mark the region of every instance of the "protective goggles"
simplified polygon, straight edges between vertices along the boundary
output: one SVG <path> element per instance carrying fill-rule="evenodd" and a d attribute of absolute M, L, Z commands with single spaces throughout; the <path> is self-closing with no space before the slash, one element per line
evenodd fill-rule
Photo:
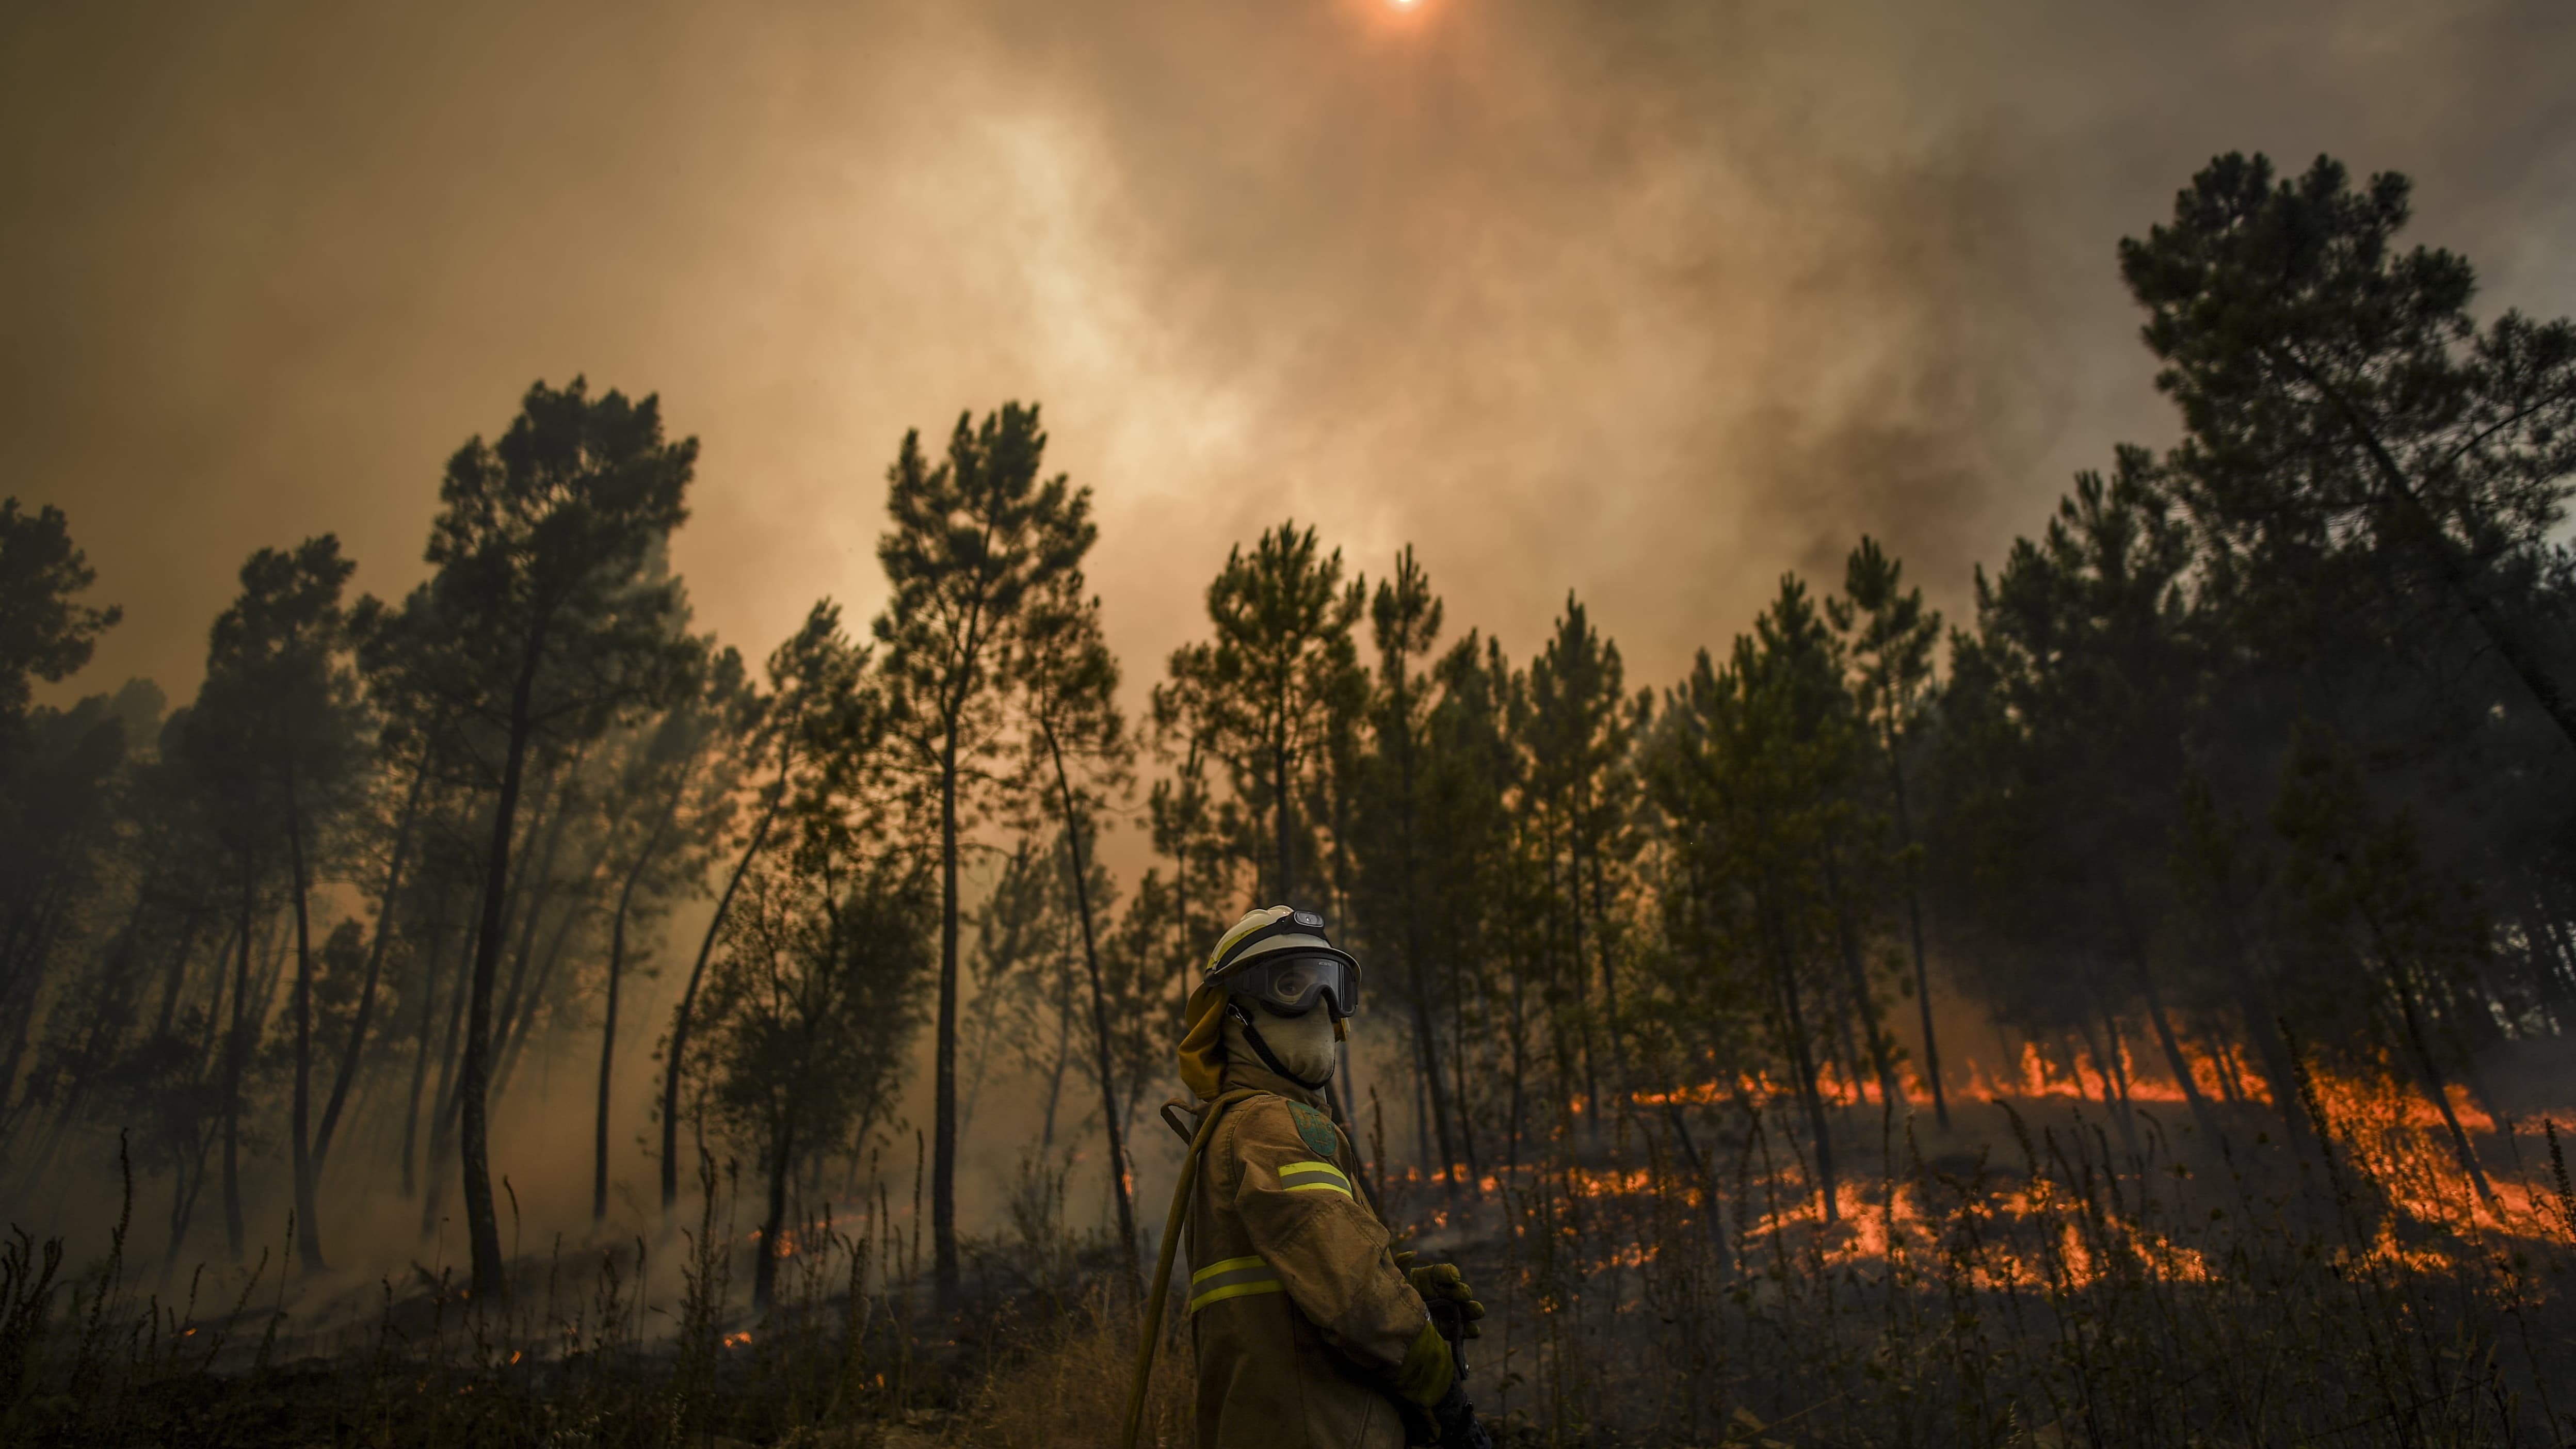
<path fill-rule="evenodd" d="M 1252 1000 L 1275 1015 L 1302 1016 L 1322 1000 L 1335 1019 L 1355 1016 L 1360 1006 L 1360 974 L 1356 965 L 1336 955 L 1282 951 L 1246 959 L 1222 973 L 1217 983 L 1231 995 Z"/>

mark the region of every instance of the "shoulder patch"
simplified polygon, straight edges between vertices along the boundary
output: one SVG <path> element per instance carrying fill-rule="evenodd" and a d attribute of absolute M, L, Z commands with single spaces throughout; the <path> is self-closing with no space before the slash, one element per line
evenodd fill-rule
<path fill-rule="evenodd" d="M 1328 1161 L 1337 1161 L 1338 1137 L 1328 1117 L 1306 1104 L 1292 1101 L 1287 1104 L 1289 1112 L 1303 1142 L 1319 1157 Z"/>

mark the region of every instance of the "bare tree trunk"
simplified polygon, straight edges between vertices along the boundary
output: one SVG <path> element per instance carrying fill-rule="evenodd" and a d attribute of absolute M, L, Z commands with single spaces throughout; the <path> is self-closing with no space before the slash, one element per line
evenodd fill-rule
<path fill-rule="evenodd" d="M 444 940 L 443 920 L 432 927 L 430 938 L 419 953 L 422 966 L 421 1009 L 418 1022 L 415 1058 L 407 1099 L 401 1154 L 401 1195 L 408 1201 L 416 1192 L 416 1147 L 422 1095 L 426 1079 L 437 997 L 438 959 Z"/>
<path fill-rule="evenodd" d="M 521 1000 L 515 1017 L 504 1017 L 496 1033 L 496 1068 L 492 1079 L 491 1096 L 497 1098 L 505 1092 L 522 1057 L 541 1003 L 564 957 L 568 939 L 587 908 L 587 903 L 577 899 L 568 902 L 547 942 L 543 954 L 537 957 L 526 995 Z M 549 1014 L 549 1043 L 558 1019 Z M 539 1055 L 550 1062 L 552 1056 L 542 1049 Z"/>
<path fill-rule="evenodd" d="M 551 965 L 551 958 L 540 961 L 535 947 L 546 909 L 558 893 L 555 865 L 579 786 L 582 754 L 578 752 L 565 763 L 563 790 L 550 811 L 539 792 L 538 809 L 529 826 L 529 842 L 535 851 L 511 894 L 526 897 L 508 979 L 495 1009 L 491 1054 L 501 1070 L 488 1073 L 487 1097 L 496 1095 L 506 1079 L 507 1060 L 504 1053 L 532 1006 L 528 1001 L 531 964 Z M 550 949 L 559 946 L 578 910 L 577 899 L 557 921 L 556 934 L 548 940 Z M 596 868 L 596 858 L 581 877 L 586 881 Z M 542 846 L 535 844 L 542 833 Z"/>
<path fill-rule="evenodd" d="M 184 990 L 187 970 L 205 909 L 202 903 L 191 904 L 183 921 L 166 975 L 165 987 L 159 1007 L 155 1035 L 167 1036 L 172 1029 L 176 1005 Z"/>
<path fill-rule="evenodd" d="M 1081 813 L 1072 791 L 1059 742 L 1050 727 L 1045 736 L 1059 791 L 1059 807 L 1064 820 L 1089 988 L 1097 1068 L 1109 1154 L 1108 1168 L 1113 1187 L 1125 1273 L 1125 1291 L 1132 1296 L 1142 1288 L 1127 1157 L 1116 1094 L 1104 989 L 1091 907 L 1081 827 Z"/>
<path fill-rule="evenodd" d="M 222 1163 L 222 1183 L 229 1253 L 238 1262 L 244 1251 L 244 1226 L 239 1189 L 238 1148 L 241 1080 L 243 1072 L 245 1021 L 253 931 L 254 899 L 249 867 L 245 862 L 240 907 L 240 941 L 226 1051 Z"/>
<path fill-rule="evenodd" d="M 1289 762 L 1285 747 L 1273 748 L 1274 825 L 1279 866 L 1279 886 L 1278 903 L 1294 906 L 1294 868 L 1291 841 Z"/>
<path fill-rule="evenodd" d="M 1823 1221 L 1829 1225 L 1839 1220 L 1838 1188 L 1830 1123 L 1818 1087 L 1814 1055 L 1805 1022 L 1795 970 L 1775 901 L 1762 906 L 1770 936 L 1773 970 L 1782 1004 L 1792 1065 L 1797 1074 L 1800 1095 L 1814 1140 Z"/>
<path fill-rule="evenodd" d="M 791 1108 L 780 1122 L 769 1161 L 766 1211 L 756 1263 L 753 1298 L 755 1311 L 767 1311 L 774 1300 L 780 1238 L 785 1229 L 789 1179 L 792 1172 L 795 1135 L 795 1116 Z"/>
<path fill-rule="evenodd" d="M 537 641 L 531 638 L 514 689 L 500 789 L 496 804 L 484 883 L 485 897 L 474 950 L 459 1093 L 461 1112 L 461 1172 L 471 1248 L 474 1294 L 484 1303 L 507 1295 L 508 1280 L 497 1232 L 497 1217 L 490 1176 L 486 1093 L 491 1062 L 492 996 L 499 956 L 513 832 L 530 732 L 530 710 L 540 652 Z"/>
<path fill-rule="evenodd" d="M 1570 975 L 1577 1010 L 1578 1038 L 1585 1092 L 1584 1099 L 1587 1133 L 1597 1142 L 1602 1126 L 1592 1014 L 1589 1010 L 1589 969 L 1584 957 L 1582 850 L 1573 825 L 1573 812 L 1569 809 L 1566 816 L 1568 886 L 1565 895 L 1570 936 Z M 1549 869 L 1553 878 L 1553 859 Z"/>
<path fill-rule="evenodd" d="M 1070 984 L 1068 980 L 1058 999 L 1058 1047 L 1048 1078 L 1040 1143 L 1042 1156 L 1051 1152 L 1055 1133 L 1063 1079 L 1069 1062 L 1073 1029 Z"/>
<path fill-rule="evenodd" d="M 592 1212 L 594 1223 L 603 1222 L 607 1214 L 608 1188 L 609 1124 L 614 1045 L 616 1039 L 628 904 L 636 877 L 630 873 L 613 925 L 607 976 L 595 1110 L 593 1203 Z"/>
<path fill-rule="evenodd" d="M 425 753 L 404 807 L 389 860 L 386 882 L 380 897 L 379 918 L 370 951 L 368 967 L 346 1045 L 312 1146 L 313 1172 L 318 1178 L 357 1071 L 366 1039 L 380 975 L 392 929 L 395 904 L 418 807 L 430 773 L 431 761 Z"/>
<path fill-rule="evenodd" d="M 1925 1056 L 1923 1076 L 1933 1098 L 1937 1123 L 1945 1132 L 1950 1125 L 1941 1071 L 1928 976 L 1924 932 L 1909 803 L 1899 750 L 1901 742 L 1891 729 L 1887 742 L 1902 854 L 1904 883 L 1908 906 L 1913 968 Z"/>
<path fill-rule="evenodd" d="M 633 893 L 675 819 L 688 785 L 685 771 L 660 822 L 640 850 L 622 885 L 612 927 L 596 1105 L 593 1221 L 604 1221 L 607 1209 L 610 1093 L 627 925 Z"/>
<path fill-rule="evenodd" d="M 437 1087 L 433 1093 L 427 1158 L 431 1171 L 423 1197 L 420 1231 L 425 1238 L 437 1229 L 440 1202 L 447 1176 L 440 1164 L 446 1160 L 455 1120 L 457 1076 L 461 1055 L 460 1045 L 475 945 L 474 924 L 481 916 L 481 889 L 477 885 L 473 919 L 468 922 L 467 940 L 457 968 L 455 986 L 450 998 L 448 1023 L 439 1057 L 440 1071 Z"/>
<path fill-rule="evenodd" d="M 1895 1104 L 1903 1100 L 1884 1028 L 1869 986 L 1849 903 L 1840 881 L 1836 850 L 1830 839 L 1822 852 L 1827 887 L 1834 913 L 1838 946 L 1848 988 L 1866 1038 L 1871 1065 L 1878 1080 L 1883 1104 Z"/>
<path fill-rule="evenodd" d="M 2197 1081 L 2163 1006 L 2144 941 L 2121 885 L 2113 880 L 2112 895 L 2151 1024 L 2175 1078 L 2206 1141 L 2216 1144 L 2223 1133 Z"/>
<path fill-rule="evenodd" d="M 2125 1075 L 2116 1059 L 2116 1035 L 2112 1051 L 2106 1052 L 2091 1023 L 2079 1013 L 2076 1019 L 2077 1039 L 2086 1055 L 2091 1057 L 2102 1080 L 2105 1109 L 2119 1128 L 2124 1148 L 2133 1159 L 2140 1156 L 2135 1124 L 2130 1111 Z M 2096 1005 L 2106 1025 L 2110 1022 L 2108 1010 Z"/>
<path fill-rule="evenodd" d="M 956 1099 L 956 1042 L 958 1011 L 959 913 L 957 725 L 953 719 L 948 724 L 940 758 L 941 895 L 940 954 L 935 1050 L 933 1183 L 934 1291 L 943 1312 L 957 1304 L 959 1269 L 955 1227 Z"/>
<path fill-rule="evenodd" d="M 1816 1068 L 1800 1002 L 1800 992 L 1793 973 L 1783 969 L 1780 988 L 1785 1004 L 1792 1049 L 1792 1063 L 1798 1074 L 1800 1095 L 1813 1139 L 1818 1180 L 1817 1185 L 1823 1221 L 1829 1225 L 1839 1220 L 1838 1185 L 1830 1123 L 1818 1085 Z"/>
<path fill-rule="evenodd" d="M 744 877 L 765 843 L 766 836 L 784 799 L 788 784 L 788 764 L 782 759 L 780 773 L 746 848 L 730 875 L 711 916 L 675 1014 L 664 1075 L 660 1177 L 661 1206 L 667 1215 L 678 1197 L 677 1139 L 679 1092 L 696 997 L 730 905 Z"/>
<path fill-rule="evenodd" d="M 2405 967 L 2382 946 L 2382 964 L 2392 990 L 2397 999 L 2421 1088 L 2439 1113 L 2461 1165 L 2481 1199 L 2493 1203 L 2497 1197 L 2447 1094 L 2447 1085 L 2430 1048 L 2416 994 Z"/>
<path fill-rule="evenodd" d="M 288 788 L 288 829 L 297 969 L 294 1009 L 296 1024 L 295 1075 L 291 1119 L 291 1151 L 298 1254 L 307 1272 L 324 1270 L 315 1205 L 315 1168 L 308 1129 L 311 1076 L 313 966 L 309 936 L 308 879 L 297 805 L 290 776 Z"/>
<path fill-rule="evenodd" d="M 1481 1176 L 1467 1081 L 1468 1061 L 1463 990 L 1458 962 L 1459 954 L 1454 941 L 1447 955 L 1450 988 L 1452 1066 L 1455 1074 L 1456 1104 L 1461 1146 L 1470 1175 Z"/>

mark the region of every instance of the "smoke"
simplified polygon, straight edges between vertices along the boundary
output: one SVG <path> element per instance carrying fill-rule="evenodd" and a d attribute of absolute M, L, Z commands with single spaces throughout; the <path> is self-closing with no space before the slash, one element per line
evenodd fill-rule
<path fill-rule="evenodd" d="M 2114 439 L 2166 429 L 2110 258 L 2211 152 L 2240 146 L 2416 173 L 2429 238 L 2466 246 L 2508 301 L 2567 311 L 2571 105 L 2549 66 L 2576 22 L 2556 5 L 2177 7 L 2122 14 L 1997 0 L 1946 6 L 1468 0 L 1189 6 L 984 0 L 966 6 L 34 8 L 8 20 L 0 170 L 20 222 L 0 242 L 0 410 L 19 449 L 11 489 L 64 504 L 129 622 L 103 645 L 94 677 L 151 674 L 183 698 L 234 567 L 254 547 L 337 529 L 381 593 L 411 578 L 442 457 L 540 376 L 663 392 L 673 424 L 706 440 L 696 517 L 679 552 L 709 623 L 756 652 L 822 592 L 872 607 L 880 474 L 900 433 L 1017 395 L 1046 401 L 1061 463 L 1099 491 L 1105 531 L 1093 570 L 1137 680 L 1192 629 L 1199 589 L 1230 543 L 1293 511 L 1372 569 L 1413 541 L 1460 619 L 1526 646 L 1574 588 L 1651 679 L 1741 627 L 1785 567 L 1830 573 L 1857 532 L 1880 534 L 1955 611 L 1972 561 L 1991 558 Z"/>

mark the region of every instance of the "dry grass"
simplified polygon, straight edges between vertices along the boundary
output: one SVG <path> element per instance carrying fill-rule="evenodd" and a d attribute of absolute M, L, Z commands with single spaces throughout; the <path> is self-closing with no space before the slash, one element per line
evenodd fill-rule
<path fill-rule="evenodd" d="M 1096 1288 L 1079 1311 L 1055 1325 L 1026 1355 L 988 1377 L 966 1409 L 952 1442 L 976 1449 L 1115 1449 L 1120 1440 L 1135 1363 L 1136 1333 L 1128 1311 L 1111 1308 L 1111 1294 Z M 1140 1443 L 1171 1448 L 1191 1444 L 1192 1354 L 1185 1330 L 1166 1334 L 1153 1377 Z"/>

